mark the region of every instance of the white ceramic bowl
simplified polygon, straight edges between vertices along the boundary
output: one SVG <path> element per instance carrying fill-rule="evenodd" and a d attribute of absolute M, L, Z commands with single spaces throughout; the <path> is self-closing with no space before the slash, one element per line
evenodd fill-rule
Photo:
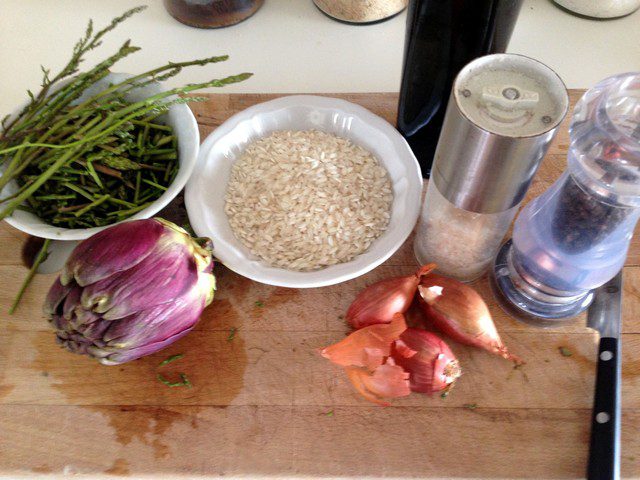
<path fill-rule="evenodd" d="M 297 288 L 317 287 L 335 284 L 357 277 L 371 270 L 389 258 L 405 241 L 417 220 L 421 204 L 422 178 L 419 165 L 405 140 L 391 124 L 362 107 L 340 99 L 302 95 L 284 97 L 251 107 L 233 116 L 216 129 L 204 142 L 193 174 L 186 187 L 185 200 L 191 225 L 198 235 L 213 238 L 214 255 L 231 270 L 256 281 L 273 285 Z M 364 252 L 350 261 L 307 273 L 272 267 L 251 253 L 234 235 L 224 212 L 225 192 L 232 165 L 249 143 L 275 130 L 303 130 L 317 129 L 345 137 L 371 151 L 382 163 L 390 174 L 394 195 L 390 223 L 387 230 Z"/>
<path fill-rule="evenodd" d="M 184 104 L 178 104 L 171 106 L 165 117 L 165 123 L 171 126 L 178 139 L 178 146 L 179 170 L 174 180 L 160 197 L 148 207 L 127 218 L 126 220 L 149 218 L 166 206 L 185 186 L 195 166 L 198 155 L 200 138 L 196 120 L 188 106 Z M 82 229 L 72 229 L 58 227 L 48 224 L 32 213 L 16 210 L 12 215 L 6 218 L 7 222 L 16 228 L 37 237 L 61 240 L 81 240 L 89 237 L 108 226 Z M 122 73 L 111 73 L 95 85 L 88 89 L 78 101 L 82 101 L 84 97 L 106 88 L 107 84 L 121 81 L 131 75 Z M 152 84 L 138 89 L 127 95 L 127 101 L 137 101 L 164 90 L 159 84 Z M 13 182 L 6 186 L 0 194 L 2 198 L 16 191 L 17 185 Z M 13 113 L 16 114 L 24 107 L 22 106 Z"/>

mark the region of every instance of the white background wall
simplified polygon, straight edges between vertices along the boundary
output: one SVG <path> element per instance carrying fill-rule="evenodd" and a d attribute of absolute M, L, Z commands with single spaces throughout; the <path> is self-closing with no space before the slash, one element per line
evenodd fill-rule
<path fill-rule="evenodd" d="M 161 0 L 0 0 L 0 114 L 10 111 L 23 99 L 26 88 L 37 88 L 40 77 L 39 66 L 60 67 L 69 55 L 74 42 L 83 33 L 87 18 L 93 18 L 100 26 L 128 8 L 143 3 L 150 5 L 147 11 L 132 18 L 109 36 L 101 53 L 93 55 L 88 63 L 103 58 L 127 37 L 144 49 L 120 64 L 118 71 L 138 72 L 167 61 L 209 56 L 227 53 L 233 58 L 225 64 L 187 71 L 179 78 L 183 84 L 243 71 L 252 71 L 256 75 L 249 81 L 224 90 L 230 92 L 342 92 L 397 91 L 399 87 L 406 14 L 373 26 L 351 26 L 332 21 L 317 10 L 310 0 L 268 0 L 255 16 L 240 25 L 218 30 L 201 30 L 184 26 L 165 13 Z M 626 18 L 608 21 L 597 21 L 575 17 L 559 9 L 548 0 L 525 0 L 509 50 L 539 59 L 557 71 L 570 88 L 587 87 L 609 75 L 623 71 L 640 70 L 640 11 Z"/>

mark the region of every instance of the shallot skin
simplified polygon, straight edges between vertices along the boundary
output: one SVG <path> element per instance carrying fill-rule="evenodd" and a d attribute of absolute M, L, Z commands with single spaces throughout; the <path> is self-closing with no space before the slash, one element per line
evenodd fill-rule
<path fill-rule="evenodd" d="M 454 279 L 435 274 L 431 274 L 422 280 L 418 288 L 418 295 L 421 306 L 430 324 L 449 337 L 459 343 L 483 349 L 491 353 L 520 364 L 524 363 L 520 358 L 510 353 L 500 338 L 487 305 L 479 294 L 471 287 Z"/>
<path fill-rule="evenodd" d="M 365 369 L 356 367 L 346 367 L 345 370 L 349 379 L 357 391 L 366 399 L 382 406 L 388 406 L 391 404 L 384 399 L 391 398 L 397 398 L 410 395 L 411 391 L 409 382 L 410 374 L 401 367 L 396 364 L 390 356 L 385 364 L 378 366 L 372 373 Z"/>
<path fill-rule="evenodd" d="M 395 277 L 379 281 L 369 286 L 362 291 L 351 304 L 346 315 L 347 322 L 355 329 L 359 329 L 371 325 L 391 322 L 394 314 L 407 312 L 414 298 L 421 279 L 435 268 L 436 264 L 428 264 L 421 267 L 415 274 L 403 277 Z"/>
<path fill-rule="evenodd" d="M 384 359 L 390 355 L 392 344 L 406 329 L 406 324 L 402 315 L 398 314 L 393 317 L 391 323 L 371 325 L 355 331 L 339 342 L 321 350 L 320 354 L 335 364 L 346 367 L 365 367 L 372 371 L 378 366 L 384 363 Z"/>
<path fill-rule="evenodd" d="M 357 391 L 365 398 L 370 401 L 383 406 L 390 405 L 385 399 L 405 396 L 411 393 L 409 385 L 409 373 L 397 365 L 391 355 L 394 343 L 407 328 L 403 315 L 398 313 L 393 316 L 391 323 L 371 325 L 355 331 L 339 342 L 321 350 L 320 354 L 332 362 L 343 367 L 349 379 Z"/>

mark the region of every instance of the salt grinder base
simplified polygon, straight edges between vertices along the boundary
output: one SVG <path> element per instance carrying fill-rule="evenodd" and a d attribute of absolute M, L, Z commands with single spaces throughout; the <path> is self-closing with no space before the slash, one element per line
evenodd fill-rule
<path fill-rule="evenodd" d="M 521 276 L 517 271 L 512 262 L 512 240 L 508 240 L 501 248 L 489 273 L 490 283 L 494 296 L 503 310 L 515 319 L 534 326 L 547 327 L 566 326 L 568 318 L 574 317 L 587 309 L 592 302 L 594 295 L 593 291 L 589 291 L 583 294 L 575 296 L 552 295 L 537 288 Z"/>

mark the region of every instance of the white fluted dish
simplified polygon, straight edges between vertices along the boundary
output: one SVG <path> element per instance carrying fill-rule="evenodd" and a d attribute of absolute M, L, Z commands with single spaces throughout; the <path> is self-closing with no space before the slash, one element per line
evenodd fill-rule
<path fill-rule="evenodd" d="M 212 237 L 215 257 L 230 269 L 255 281 L 272 285 L 296 288 L 320 287 L 339 283 L 359 276 L 371 270 L 389 258 L 407 239 L 417 220 L 421 204 L 422 178 L 418 162 L 404 139 L 391 124 L 361 106 L 339 99 L 315 96 L 295 95 L 280 98 L 253 106 L 231 117 L 219 127 L 203 142 L 194 172 L 186 187 L 185 200 L 190 222 L 197 235 Z M 307 272 L 293 271 L 271 266 L 250 252 L 233 233 L 224 210 L 226 188 L 233 164 L 249 143 L 278 130 L 305 130 L 316 129 L 346 138 L 372 152 L 389 172 L 394 196 L 389 227 L 367 250 L 350 261 Z"/>

